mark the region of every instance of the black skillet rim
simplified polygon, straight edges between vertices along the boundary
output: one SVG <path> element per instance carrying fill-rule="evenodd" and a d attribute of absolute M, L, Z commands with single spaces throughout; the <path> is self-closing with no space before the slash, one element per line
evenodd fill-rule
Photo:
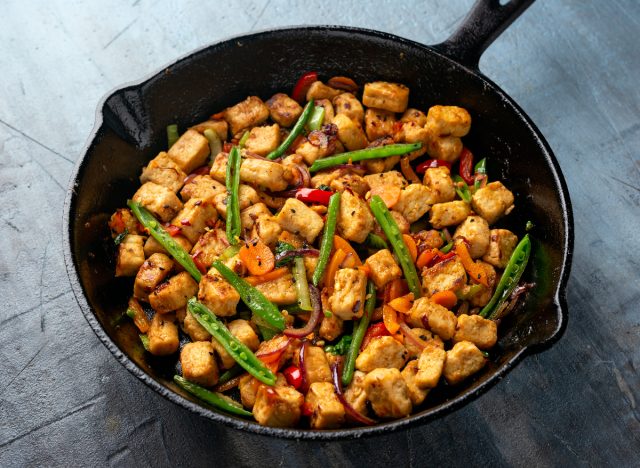
<path fill-rule="evenodd" d="M 99 102 L 96 112 L 94 126 L 82 151 L 82 156 L 75 165 L 65 200 L 63 220 L 64 246 L 64 260 L 73 292 L 85 318 L 99 339 L 121 364 L 130 372 L 163 397 L 207 419 L 256 434 L 300 440 L 345 440 L 384 434 L 422 424 L 444 415 L 477 398 L 503 378 L 525 355 L 545 349 L 554 344 L 563 335 L 567 321 L 566 289 L 570 271 L 574 240 L 573 218 L 568 189 L 557 160 L 547 142 L 535 125 L 522 109 L 499 87 L 479 71 L 465 66 L 429 46 L 388 33 L 364 28 L 319 25 L 268 29 L 249 34 L 234 36 L 192 51 L 138 81 L 127 83 L 108 92 Z M 284 34 L 302 30 L 350 33 L 372 36 L 427 50 L 472 73 L 509 105 L 527 125 L 543 148 L 557 184 L 561 189 L 561 206 L 565 227 L 564 254 L 561 266 L 562 271 L 554 299 L 560 318 L 558 326 L 552 335 L 543 342 L 524 347 L 498 369 L 493 376 L 475 388 L 437 406 L 406 418 L 382 423 L 374 426 L 332 430 L 285 429 L 262 426 L 255 422 L 234 417 L 205 407 L 181 396 L 154 379 L 122 352 L 101 326 L 85 296 L 79 277 L 71 244 L 72 232 L 71 215 L 77 196 L 75 189 L 78 178 L 84 167 L 87 154 L 104 122 L 103 113 L 104 105 L 109 97 L 126 89 L 134 89 L 142 86 L 148 81 L 165 70 L 205 50 L 222 46 L 230 42 L 242 40 L 258 40 L 262 36 L 277 33 Z"/>

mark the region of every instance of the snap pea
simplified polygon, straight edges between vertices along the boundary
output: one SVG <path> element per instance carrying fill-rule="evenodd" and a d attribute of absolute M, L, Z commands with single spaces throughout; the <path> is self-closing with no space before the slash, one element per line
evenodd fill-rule
<path fill-rule="evenodd" d="M 238 148 L 234 146 L 229 155 L 226 171 L 226 186 L 228 194 L 227 202 L 226 223 L 226 233 L 228 242 L 233 245 L 237 244 L 241 231 L 241 224 L 239 202 L 239 187 L 240 175 L 241 157 Z"/>
<path fill-rule="evenodd" d="M 167 137 L 168 148 L 170 149 L 175 143 L 179 138 L 178 128 L 177 124 L 171 124 L 166 127 Z"/>
<path fill-rule="evenodd" d="M 479 315 L 486 318 L 492 319 L 494 314 L 509 297 L 517 285 L 527 265 L 531 250 L 531 242 L 527 233 L 521 240 L 514 250 L 492 297 L 487 305 L 481 310 Z"/>
<path fill-rule="evenodd" d="M 189 381 L 178 375 L 174 375 L 173 379 L 176 384 L 189 393 L 195 396 L 201 400 L 217 408 L 227 412 L 241 416 L 251 417 L 253 414 L 243 408 L 240 404 L 229 398 L 219 393 L 215 393 Z"/>
<path fill-rule="evenodd" d="M 310 172 L 314 172 L 338 165 L 354 162 L 400 155 L 414 151 L 421 148 L 422 144 L 419 142 L 411 144 L 393 144 L 382 146 L 369 148 L 343 153 L 333 156 L 322 158 L 315 161 L 309 169 Z"/>
<path fill-rule="evenodd" d="M 285 140 L 273 151 L 266 156 L 270 160 L 276 159 L 283 155 L 285 152 L 294 141 L 304 130 L 305 126 L 311 115 L 314 109 L 314 101 L 310 100 L 304 108 L 302 113 L 298 120 Z"/>
<path fill-rule="evenodd" d="M 333 246 L 333 238 L 335 233 L 337 222 L 337 218 L 340 205 L 340 192 L 336 192 L 330 197 L 327 212 L 323 235 L 320 246 L 320 250 L 318 262 L 312 277 L 312 282 L 314 286 L 318 286 L 323 276 L 325 270 L 328 263 L 330 254 Z"/>
<path fill-rule="evenodd" d="M 271 327 L 280 331 L 284 330 L 285 326 L 284 318 L 276 306 L 268 300 L 265 297 L 260 291 L 245 281 L 220 261 L 216 260 L 212 265 L 239 294 L 243 301 L 249 308 L 253 312 L 267 323 Z"/>
<path fill-rule="evenodd" d="M 318 130 L 321 128 L 324 121 L 325 113 L 325 108 L 321 106 L 315 106 L 308 122 L 308 127 L 310 131 Z"/>
<path fill-rule="evenodd" d="M 245 145 L 250 135 L 250 132 L 246 130 L 238 142 L 238 146 L 242 149 Z"/>
<path fill-rule="evenodd" d="M 313 310 L 311 303 L 306 271 L 303 257 L 295 257 L 292 271 L 298 296 L 298 304 L 302 310 L 309 311 Z"/>
<path fill-rule="evenodd" d="M 204 305 L 192 297 L 188 302 L 187 309 L 196 319 L 224 348 L 234 360 L 248 372 L 262 382 L 268 385 L 274 385 L 277 377 L 265 366 L 245 344 L 238 340 L 218 318 Z"/>
<path fill-rule="evenodd" d="M 403 270 L 409 289 L 413 293 L 415 298 L 421 297 L 422 294 L 420 282 L 416 269 L 408 249 L 402 237 L 402 235 L 395 221 L 391 215 L 385 203 L 379 195 L 374 195 L 371 199 L 370 206 L 373 214 L 390 242 Z"/>
<path fill-rule="evenodd" d="M 174 259 L 184 267 L 186 271 L 190 273 L 195 280 L 200 282 L 202 275 L 190 256 L 171 236 L 168 232 L 163 229 L 161 225 L 148 210 L 138 203 L 132 200 L 128 200 L 127 204 L 141 224 L 148 229 L 150 234 L 161 244 Z"/>
<path fill-rule="evenodd" d="M 440 251 L 444 254 L 448 253 L 453 247 L 453 241 L 451 241 L 441 248 Z"/>
<path fill-rule="evenodd" d="M 355 367 L 355 362 L 359 352 L 365 334 L 368 328 L 375 307 L 376 299 L 376 289 L 373 282 L 369 281 L 367 285 L 367 293 L 364 311 L 363 315 L 354 327 L 351 343 L 347 355 L 342 375 L 342 381 L 343 385 L 349 385 L 353 378 Z"/>
<path fill-rule="evenodd" d="M 461 199 L 467 203 L 471 203 L 472 196 L 467 183 L 463 179 L 460 175 L 453 176 L 453 180 L 456 192 Z"/>
<path fill-rule="evenodd" d="M 474 171 L 475 175 L 474 182 L 474 191 L 476 191 L 480 188 L 481 184 L 481 177 L 478 177 L 478 175 L 482 176 L 486 176 L 487 172 L 486 163 L 486 158 L 482 158 L 475 166 Z"/>

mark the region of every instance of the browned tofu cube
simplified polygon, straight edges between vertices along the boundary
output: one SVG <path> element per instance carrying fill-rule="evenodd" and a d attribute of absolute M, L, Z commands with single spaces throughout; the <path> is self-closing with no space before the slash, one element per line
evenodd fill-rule
<path fill-rule="evenodd" d="M 380 109 L 368 108 L 365 113 L 365 128 L 366 134 L 369 140 L 372 141 L 388 136 L 392 136 L 394 132 L 394 126 L 397 121 L 395 114 L 392 112 Z"/>
<path fill-rule="evenodd" d="M 494 285 L 496 284 L 497 275 L 494 267 L 490 264 L 476 259 L 476 264 L 480 265 L 485 271 L 489 288 L 479 284 L 480 290 L 468 298 L 469 302 L 472 307 L 484 307 L 490 300 L 493 294 Z M 465 286 L 465 288 L 475 286 L 475 282 L 471 285 Z M 466 292 L 463 287 L 462 293 Z"/>
<path fill-rule="evenodd" d="M 377 288 L 382 288 L 391 281 L 402 277 L 402 271 L 398 265 L 390 251 L 387 249 L 382 249 L 377 252 L 366 259 L 365 264 L 370 267 L 371 277 Z"/>
<path fill-rule="evenodd" d="M 294 198 L 288 198 L 283 207 L 276 217 L 276 220 L 284 230 L 290 231 L 294 234 L 302 236 L 307 242 L 312 243 L 318 235 L 323 229 L 324 223 L 321 216 L 302 202 Z"/>
<path fill-rule="evenodd" d="M 248 207 L 241 212 L 241 222 L 242 228 L 246 230 L 250 230 L 255 224 L 257 220 L 263 218 L 272 216 L 272 214 L 268 207 L 263 203 L 257 203 Z"/>
<path fill-rule="evenodd" d="M 253 414 L 258 423 L 265 426 L 276 427 L 295 427 L 300 420 L 302 406 L 304 402 L 304 396 L 292 387 L 271 387 L 263 385 L 258 390 L 253 410 Z"/>
<path fill-rule="evenodd" d="M 419 142 L 424 145 L 428 144 L 431 135 L 428 130 L 414 122 L 406 122 L 402 124 L 400 132 L 396 135 L 397 141 L 409 143 L 415 143 Z M 427 148 L 423 148 L 421 153 L 424 154 Z"/>
<path fill-rule="evenodd" d="M 339 140 L 349 151 L 353 151 L 364 148 L 368 145 L 368 141 L 360 123 L 351 119 L 344 114 L 336 114 L 332 121 L 332 123 L 336 125 L 338 131 L 337 135 Z"/>
<path fill-rule="evenodd" d="M 310 420 L 310 426 L 314 429 L 329 429 L 341 427 L 345 420 L 345 410 L 335 393 L 333 384 L 328 382 L 316 382 L 310 385 L 305 399 L 307 406 L 311 413 Z"/>
<path fill-rule="evenodd" d="M 319 330 L 320 337 L 328 341 L 334 341 L 343 333 L 344 329 L 344 321 L 332 313 L 330 316 L 323 316 Z"/>
<path fill-rule="evenodd" d="M 469 252 L 472 258 L 480 258 L 485 254 L 489 246 L 490 240 L 490 232 L 488 224 L 485 219 L 479 216 L 468 216 L 457 228 L 454 234 L 454 238 L 464 238 L 470 245 Z"/>
<path fill-rule="evenodd" d="M 315 107 L 323 107 L 325 111 L 324 119 L 323 121 L 323 125 L 330 124 L 335 116 L 335 111 L 330 99 L 316 99 L 314 103 Z"/>
<path fill-rule="evenodd" d="M 317 346 L 308 346 L 306 350 L 304 359 L 307 372 L 307 383 L 322 382 L 332 382 L 332 376 L 327 356 L 322 348 Z M 299 356 L 295 355 L 294 358 L 294 363 L 299 366 Z"/>
<path fill-rule="evenodd" d="M 226 172 L 228 157 L 228 153 L 220 152 L 214 158 L 210 172 L 210 177 L 221 184 L 225 184 L 226 180 Z"/>
<path fill-rule="evenodd" d="M 344 392 L 345 399 L 359 413 L 366 416 L 368 412 L 367 407 L 367 395 L 364 388 L 364 379 L 367 373 L 357 370 L 354 373 L 353 378 L 351 382 Z"/>
<path fill-rule="evenodd" d="M 490 231 L 490 241 L 489 246 L 485 254 L 482 258 L 484 261 L 498 268 L 504 269 L 506 266 L 518 242 L 518 237 L 510 231 L 505 229 L 494 229 Z"/>
<path fill-rule="evenodd" d="M 166 222 L 173 218 L 178 211 L 182 208 L 182 203 L 175 192 L 161 185 L 156 184 L 152 182 L 146 182 L 136 192 L 132 198 L 136 202 L 140 203 L 143 206 L 162 222 Z"/>
<path fill-rule="evenodd" d="M 251 375 L 247 373 L 239 378 L 238 388 L 240 393 L 241 401 L 244 407 L 248 409 L 252 409 L 255 403 L 256 398 L 258 389 L 262 386 L 260 382 Z"/>
<path fill-rule="evenodd" d="M 406 383 L 400 372 L 397 368 L 378 368 L 368 373 L 364 379 L 364 387 L 374 412 L 381 418 L 399 418 L 410 415 L 412 409 L 412 404 Z"/>
<path fill-rule="evenodd" d="M 110 218 L 108 225 L 110 229 L 112 237 L 114 239 L 120 234 L 127 230 L 129 234 L 142 234 L 141 230 L 138 229 L 139 223 L 137 219 L 133 214 L 129 208 L 118 208 L 114 214 Z"/>
<path fill-rule="evenodd" d="M 259 97 L 255 96 L 251 96 L 232 107 L 227 108 L 224 112 L 224 119 L 229 123 L 232 135 L 236 135 L 241 131 L 251 127 L 259 125 L 266 121 L 269 116 L 269 109 Z"/>
<path fill-rule="evenodd" d="M 435 229 L 443 229 L 443 228 L 459 224 L 467 218 L 471 212 L 469 205 L 465 202 L 461 200 L 457 200 L 453 201 L 435 204 L 431 207 L 430 222 Z"/>
<path fill-rule="evenodd" d="M 440 262 L 430 268 L 425 268 L 422 272 L 422 283 L 426 295 L 431 296 L 437 292 L 448 290 L 456 291 L 465 285 L 467 277 L 465 269 L 458 257 L 456 257 Z"/>
<path fill-rule="evenodd" d="M 431 191 L 433 198 L 433 203 L 443 203 L 451 201 L 455 199 L 456 195 L 455 187 L 453 181 L 450 176 L 450 171 L 448 167 L 442 166 L 443 167 L 430 168 L 426 170 L 424 177 L 423 182 Z"/>
<path fill-rule="evenodd" d="M 180 192 L 180 196 L 185 202 L 193 198 L 201 199 L 205 200 L 212 201 L 216 195 L 226 192 L 226 187 L 218 181 L 214 180 L 208 175 L 198 175 L 192 179 L 184 186 Z"/>
<path fill-rule="evenodd" d="M 422 404 L 428 395 L 429 389 L 421 387 L 417 382 L 416 378 L 418 371 L 418 360 L 411 360 L 401 372 L 401 374 L 406 384 L 409 396 L 410 399 L 413 405 L 418 405 Z"/>
<path fill-rule="evenodd" d="M 328 142 L 322 141 L 320 146 L 317 146 L 306 140 L 296 148 L 296 152 L 295 154 L 300 156 L 309 165 L 313 164 L 317 159 L 324 157 L 328 155 L 333 151 L 333 147 Z"/>
<path fill-rule="evenodd" d="M 426 125 L 434 135 L 441 136 L 463 137 L 469 132 L 471 124 L 471 117 L 467 111 L 463 108 L 455 106 L 449 106 L 435 105 L 428 110 Z"/>
<path fill-rule="evenodd" d="M 211 119 L 200 123 L 190 128 L 204 134 L 205 130 L 211 130 L 215 132 L 222 141 L 226 140 L 228 136 L 228 123 L 224 120 L 215 120 Z"/>
<path fill-rule="evenodd" d="M 260 197 L 254 188 L 245 184 L 240 184 L 238 192 L 239 204 L 240 210 L 243 210 L 249 206 L 260 201 Z M 226 191 L 217 195 L 214 198 L 215 207 L 219 215 L 226 219 L 228 199 L 228 195 Z"/>
<path fill-rule="evenodd" d="M 301 115 L 303 109 L 295 100 L 283 93 L 277 93 L 266 102 L 266 104 L 269 109 L 271 119 L 283 127 L 288 128 L 293 126 Z"/>
<path fill-rule="evenodd" d="M 427 122 L 427 117 L 425 113 L 417 109 L 413 108 L 408 108 L 403 114 L 400 120 L 402 122 L 412 122 L 416 124 L 421 127 L 425 126 Z"/>
<path fill-rule="evenodd" d="M 346 240 L 362 243 L 374 227 L 374 218 L 366 202 L 358 196 L 348 191 L 342 192 L 337 220 L 337 229 Z"/>
<path fill-rule="evenodd" d="M 332 102 L 335 110 L 335 114 L 343 114 L 350 118 L 351 120 L 362 123 L 363 122 L 365 113 L 362 105 L 358 99 L 351 93 L 346 92 L 338 95 L 333 98 Z"/>
<path fill-rule="evenodd" d="M 446 354 L 442 347 L 429 343 L 422 352 L 418 360 L 418 371 L 416 375 L 416 384 L 421 388 L 435 388 L 439 381 L 443 371 Z"/>
<path fill-rule="evenodd" d="M 247 320 L 237 319 L 227 324 L 227 326 L 232 335 L 236 337 L 241 342 L 247 346 L 252 351 L 256 351 L 260 345 L 260 341 L 255 331 Z M 215 338 L 212 341 L 212 345 L 219 356 L 222 368 L 228 369 L 235 365 L 235 360 Z"/>
<path fill-rule="evenodd" d="M 491 225 L 504 215 L 509 213 L 514 207 L 514 196 L 501 182 L 496 181 L 488 184 L 484 187 L 479 189 L 473 194 L 471 203 L 474 210 Z"/>
<path fill-rule="evenodd" d="M 428 187 L 421 184 L 417 183 L 408 185 L 402 190 L 398 201 L 393 208 L 396 211 L 402 214 L 405 219 L 410 223 L 415 222 L 428 212 L 434 199 L 433 195 Z"/>
<path fill-rule="evenodd" d="M 287 187 L 288 183 L 284 177 L 285 170 L 283 165 L 272 161 L 256 159 L 245 159 L 241 165 L 240 174 L 240 178 L 242 182 L 253 185 L 260 190 L 277 191 L 282 191 Z M 255 127 L 252 131 L 257 129 Z"/>
<path fill-rule="evenodd" d="M 169 156 L 166 152 L 161 152 L 144 168 L 140 177 L 141 185 L 147 182 L 151 182 L 165 187 L 174 192 L 177 192 L 183 186 L 183 182 L 187 175 Z"/>
<path fill-rule="evenodd" d="M 426 152 L 431 158 L 444 160 L 453 163 L 457 161 L 460 156 L 463 146 L 461 139 L 457 137 L 450 136 L 440 137 L 432 135 L 426 146 Z"/>
<path fill-rule="evenodd" d="M 326 99 L 331 100 L 338 95 L 343 92 L 326 85 L 320 81 L 315 81 L 317 82 L 312 83 L 307 92 L 306 97 L 306 101 L 315 100 Z"/>
<path fill-rule="evenodd" d="M 240 299 L 238 292 L 223 278 L 216 272 L 210 271 L 207 275 L 203 276 L 199 284 L 198 299 L 212 311 L 215 315 L 224 317 L 235 315 L 236 311 L 236 307 Z"/>
<path fill-rule="evenodd" d="M 270 126 L 261 126 L 252 128 L 245 144 L 246 150 L 260 155 L 265 156 L 276 149 L 280 143 L 280 127 L 277 123 Z"/>
<path fill-rule="evenodd" d="M 170 254 L 166 250 L 156 239 L 149 235 L 144 245 L 144 253 L 146 257 L 149 257 L 155 253 L 162 253 L 168 255 Z M 183 235 L 178 235 L 172 238 L 175 242 L 187 252 L 191 250 L 191 244 Z M 180 266 L 176 264 L 174 266 L 176 269 Z"/>
<path fill-rule="evenodd" d="M 205 231 L 207 227 L 212 227 L 217 219 L 217 212 L 211 200 L 205 200 L 192 198 L 184 204 L 183 208 L 170 223 L 181 228 L 181 232 L 192 244 L 196 242 Z"/>
<path fill-rule="evenodd" d="M 156 313 L 153 318 L 149 329 L 147 335 L 149 342 L 149 352 L 154 355 L 160 356 L 164 356 L 172 354 L 178 350 L 179 344 L 178 328 L 176 324 L 176 318 L 174 313 L 162 314 Z"/>
<path fill-rule="evenodd" d="M 363 94 L 362 101 L 365 106 L 397 113 L 404 112 L 407 108 L 409 96 L 409 88 L 401 84 L 379 81 L 365 84 Z"/>
<path fill-rule="evenodd" d="M 184 314 L 182 325 L 183 331 L 188 334 L 193 342 L 205 341 L 210 342 L 212 337 L 210 333 L 202 326 L 192 314 L 186 311 L 186 309 L 179 309 L 180 312 Z"/>
<path fill-rule="evenodd" d="M 285 274 L 277 279 L 259 284 L 255 286 L 257 290 L 261 292 L 268 300 L 278 305 L 288 305 L 296 302 L 297 298 L 297 291 L 291 274 Z"/>
<path fill-rule="evenodd" d="M 487 361 L 481 350 L 477 348 L 474 344 L 468 341 L 462 341 L 455 344 L 452 349 L 446 352 L 446 357 L 443 374 L 449 384 L 454 385 L 462 381 L 482 369 Z"/>
<path fill-rule="evenodd" d="M 172 277 L 167 281 L 162 283 L 149 294 L 149 303 L 156 312 L 161 313 L 165 313 L 173 311 L 186 306 L 188 299 L 194 296 L 198 289 L 198 285 L 188 272 L 184 271 Z"/>
<path fill-rule="evenodd" d="M 173 267 L 173 261 L 167 255 L 160 253 L 155 253 L 148 258 L 142 265 L 138 271 L 134 284 L 134 296 L 139 299 L 144 301 L 148 301 L 148 296 L 169 274 Z"/>
<path fill-rule="evenodd" d="M 453 340 L 455 342 L 468 341 L 474 344 L 480 349 L 489 349 L 494 346 L 497 341 L 497 324 L 493 320 L 489 320 L 477 315 L 471 315 L 461 314 L 458 318 L 457 328 Z"/>
<path fill-rule="evenodd" d="M 380 336 L 372 339 L 364 350 L 358 356 L 356 360 L 356 368 L 364 372 L 369 372 L 378 368 L 392 368 L 401 369 L 406 363 L 408 356 L 408 352 L 405 347 L 391 336 Z"/>
<path fill-rule="evenodd" d="M 427 297 L 417 298 L 410 311 L 407 321 L 411 326 L 427 326 L 431 331 L 439 336 L 443 340 L 448 340 L 454 335 L 456 328 L 456 318 L 455 314 L 439 304 L 432 303 Z"/>
<path fill-rule="evenodd" d="M 210 387 L 216 384 L 218 380 L 218 369 L 213 354 L 213 348 L 210 342 L 206 341 L 199 341 L 201 342 L 187 343 L 182 349 L 180 355 L 180 359 L 183 377 L 189 381 L 205 387 Z"/>
<path fill-rule="evenodd" d="M 421 328 L 425 325 L 421 325 L 420 327 L 411 328 L 411 332 L 417 337 L 426 343 L 434 342 L 432 343 L 444 349 L 444 344 L 439 336 L 435 335 L 430 331 L 424 328 Z M 423 348 L 416 344 L 411 340 L 405 340 L 404 346 L 405 346 L 408 352 L 408 359 L 414 359 L 419 358 Z"/>
<path fill-rule="evenodd" d="M 334 179 L 329 186 L 334 191 L 343 192 L 348 190 L 361 197 L 364 197 L 369 190 L 369 186 L 364 178 L 356 174 L 346 174 L 342 176 Z"/>
<path fill-rule="evenodd" d="M 145 260 L 143 243 L 145 238 L 142 236 L 131 234 L 127 234 L 118 246 L 116 262 L 115 276 L 135 276 Z"/>
<path fill-rule="evenodd" d="M 228 248 L 229 244 L 226 235 L 225 230 L 218 228 L 205 232 L 198 240 L 191 250 L 191 254 L 198 259 L 198 261 L 208 269 L 215 260 Z"/>
<path fill-rule="evenodd" d="M 169 149 L 168 154 L 171 159 L 181 168 L 183 172 L 189 174 L 206 163 L 210 149 L 208 141 L 204 136 L 195 130 L 190 129 L 183 133 L 173 146 Z"/>
<path fill-rule="evenodd" d="M 343 268 L 336 271 L 334 289 L 329 299 L 329 304 L 332 312 L 340 318 L 344 320 L 352 320 L 361 317 L 363 313 L 365 300 L 367 277 L 363 271 L 353 268 Z"/>
<path fill-rule="evenodd" d="M 402 189 L 408 185 L 408 183 L 404 177 L 400 172 L 396 171 L 388 171 L 364 176 L 364 178 L 369 185 L 371 189 L 372 189 L 389 185 L 398 187 Z"/>

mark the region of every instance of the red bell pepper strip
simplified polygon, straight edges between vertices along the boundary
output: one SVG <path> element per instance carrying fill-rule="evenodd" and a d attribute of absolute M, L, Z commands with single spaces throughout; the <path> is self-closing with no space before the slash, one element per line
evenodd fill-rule
<path fill-rule="evenodd" d="M 445 166 L 451 169 L 451 164 L 450 162 L 438 159 L 430 159 L 419 164 L 416 168 L 417 173 L 421 174 L 425 173 L 428 168 L 433 168 Z"/>
<path fill-rule="evenodd" d="M 438 253 L 427 263 L 426 268 L 430 268 L 444 261 L 454 257 L 457 255 L 454 249 L 448 253 L 444 254 Z"/>
<path fill-rule="evenodd" d="M 318 76 L 317 72 L 313 71 L 304 74 L 297 82 L 292 92 L 291 97 L 298 102 L 302 102 L 306 100 L 306 94 L 312 83 L 318 81 Z"/>
<path fill-rule="evenodd" d="M 181 227 L 170 224 L 165 226 L 167 231 L 171 236 L 171 237 L 175 237 L 181 234 L 182 230 Z"/>
<path fill-rule="evenodd" d="M 295 198 L 303 202 L 310 203 L 316 203 L 324 205 L 328 205 L 330 197 L 334 192 L 330 191 L 326 191 L 318 189 L 306 188 L 301 188 L 296 191 Z"/>
<path fill-rule="evenodd" d="M 474 182 L 473 159 L 473 155 L 465 146 L 461 153 L 459 164 L 459 174 L 468 185 L 472 185 Z"/>
<path fill-rule="evenodd" d="M 374 338 L 384 336 L 392 336 L 388 330 L 383 322 L 378 322 L 378 323 L 371 325 L 367 330 L 364 337 L 360 350 L 365 349 L 369 342 Z"/>

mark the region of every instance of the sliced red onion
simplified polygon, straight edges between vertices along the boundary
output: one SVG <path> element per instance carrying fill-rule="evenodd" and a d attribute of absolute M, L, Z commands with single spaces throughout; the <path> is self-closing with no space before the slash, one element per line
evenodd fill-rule
<path fill-rule="evenodd" d="M 300 178 L 300 184 L 296 187 L 311 187 L 311 176 L 309 171 L 306 165 L 300 164 L 293 164 L 293 167 L 298 171 Z"/>
<path fill-rule="evenodd" d="M 452 242 L 452 237 L 448 229 L 446 228 L 444 228 L 442 232 L 443 232 L 445 239 L 447 243 Z"/>
<path fill-rule="evenodd" d="M 301 371 L 301 383 L 299 389 L 302 393 L 306 393 L 308 390 L 308 380 L 309 382 L 306 364 L 306 352 L 309 345 L 308 341 L 303 341 L 299 351 L 299 367 Z"/>
<path fill-rule="evenodd" d="M 262 350 L 261 352 L 259 349 L 256 353 L 256 357 L 260 358 L 264 362 L 268 363 L 274 361 L 279 358 L 282 354 L 287 348 L 291 340 L 288 338 L 282 337 L 279 337 L 280 342 L 272 349 Z"/>
<path fill-rule="evenodd" d="M 255 159 L 269 161 L 271 162 L 272 161 L 263 156 L 253 152 L 245 150 L 243 153 L 244 156 L 249 159 Z"/>
<path fill-rule="evenodd" d="M 293 337 L 302 338 L 312 333 L 318 324 L 319 324 L 322 313 L 322 308 L 320 298 L 320 294 L 316 286 L 309 284 L 309 291 L 311 302 L 313 309 L 310 313 L 310 317 L 309 320 L 305 326 L 301 328 L 286 328 L 283 333 L 287 336 Z"/>
<path fill-rule="evenodd" d="M 275 256 L 276 263 L 286 259 L 300 256 L 319 257 L 319 250 L 312 248 L 303 248 L 299 249 L 281 252 Z"/>
<path fill-rule="evenodd" d="M 376 421 L 358 412 L 346 399 L 343 392 L 342 387 L 339 369 L 339 364 L 342 360 L 341 356 L 333 362 L 331 366 L 334 388 L 337 396 L 344 408 L 346 413 L 348 413 L 351 418 L 364 425 L 372 425 L 376 424 Z"/>
<path fill-rule="evenodd" d="M 402 332 L 407 340 L 409 341 L 421 350 L 423 350 L 426 346 L 428 344 L 418 337 L 404 321 L 399 324 Z"/>
<path fill-rule="evenodd" d="M 492 320 L 498 320 L 503 318 L 511 312 L 515 307 L 521 295 L 527 292 L 536 285 L 533 283 L 525 283 L 525 284 L 517 286 L 513 291 L 509 297 L 495 312 L 493 316 Z"/>

